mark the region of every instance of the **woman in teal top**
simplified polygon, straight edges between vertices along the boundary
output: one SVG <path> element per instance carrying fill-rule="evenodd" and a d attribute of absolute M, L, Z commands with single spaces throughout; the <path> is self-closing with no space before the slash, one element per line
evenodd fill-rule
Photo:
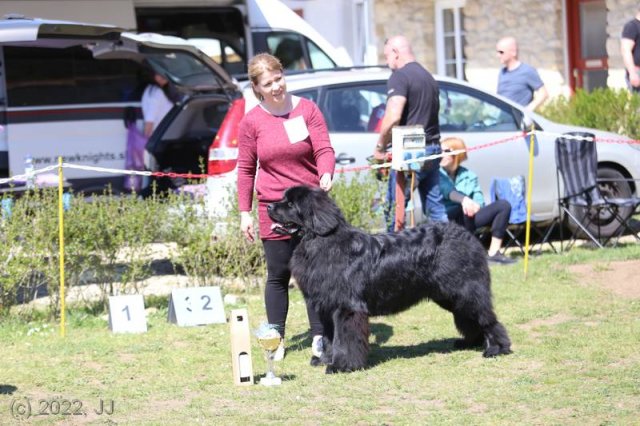
<path fill-rule="evenodd" d="M 504 200 L 497 200 L 489 205 L 485 205 L 484 198 L 475 173 L 459 164 L 468 158 L 465 151 L 454 155 L 447 155 L 442 158 L 440 165 L 440 188 L 444 198 L 445 206 L 449 220 L 457 222 L 473 233 L 478 228 L 490 225 L 492 238 L 488 252 L 488 261 L 505 264 L 516 262 L 499 252 L 506 231 L 511 210 L 510 204 Z M 460 138 L 447 138 L 441 142 L 443 153 L 461 150 L 466 150 L 466 146 Z"/>

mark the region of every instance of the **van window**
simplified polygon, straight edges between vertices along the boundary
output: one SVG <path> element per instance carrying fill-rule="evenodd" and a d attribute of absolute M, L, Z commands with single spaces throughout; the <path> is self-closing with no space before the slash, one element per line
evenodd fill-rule
<path fill-rule="evenodd" d="M 280 60 L 284 69 L 291 70 L 301 70 L 307 68 L 304 58 L 304 53 L 301 39 L 298 35 L 287 33 L 272 33 L 267 36 L 267 44 L 271 53 Z"/>
<path fill-rule="evenodd" d="M 225 41 L 219 39 L 207 38 L 191 38 L 187 40 L 197 47 L 213 60 L 224 68 L 230 75 L 246 73 L 245 62 L 241 54 Z"/>
<path fill-rule="evenodd" d="M 234 7 L 216 7 L 213 12 L 211 8 L 182 7 L 178 8 L 136 8 L 137 27 L 139 32 L 150 32 L 176 36 L 186 39 L 195 39 L 191 41 L 219 64 L 230 74 L 236 74 L 240 72 L 246 72 L 246 47 L 244 29 L 244 22 L 240 10 Z"/>
<path fill-rule="evenodd" d="M 130 102 L 140 100 L 145 85 L 139 75 L 139 66 L 134 60 L 116 59 L 102 61 L 96 60 L 89 51 L 81 47 L 74 47 L 64 49 L 4 46 L 8 106 L 16 107 L 93 103 Z"/>
<path fill-rule="evenodd" d="M 309 40 L 307 40 L 307 46 L 309 53 L 312 69 L 322 69 L 335 68 L 336 65 L 316 44 Z"/>
<path fill-rule="evenodd" d="M 279 58 L 284 68 L 290 70 L 299 70 L 308 68 L 319 69 L 335 68 L 336 64 L 314 43 L 305 37 L 295 33 L 287 32 L 270 32 L 266 37 L 267 45 L 271 54 Z M 307 52 L 310 62 L 305 60 L 305 50 Z"/>

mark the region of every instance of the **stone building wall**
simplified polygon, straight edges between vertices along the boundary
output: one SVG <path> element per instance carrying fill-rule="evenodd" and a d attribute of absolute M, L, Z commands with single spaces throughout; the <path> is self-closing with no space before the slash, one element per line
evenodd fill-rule
<path fill-rule="evenodd" d="M 377 40 L 379 63 L 384 65 L 385 61 L 383 53 L 384 41 L 392 36 L 400 34 L 405 35 L 412 43 L 417 61 L 433 72 L 436 68 L 435 44 L 434 0 L 375 0 L 374 7 L 375 31 Z"/>
<path fill-rule="evenodd" d="M 518 40 L 520 60 L 538 69 L 552 95 L 562 91 L 562 86 L 566 85 L 565 76 L 564 42 L 561 1 L 534 2 L 518 0 L 467 0 L 464 10 L 464 25 L 466 33 L 465 57 L 467 61 L 466 76 L 469 81 L 487 90 L 495 91 L 497 83 L 497 75 L 500 64 L 495 48 L 497 40 L 504 36 L 513 36 Z"/>
<path fill-rule="evenodd" d="M 464 48 L 466 63 L 466 79 L 473 84 L 490 91 L 495 91 L 500 63 L 495 51 L 495 44 L 500 37 L 510 35 L 516 37 L 519 43 L 519 56 L 521 60 L 537 68 L 551 95 L 569 95 L 567 42 L 565 31 L 566 15 L 563 11 L 563 0 L 553 0 L 538 2 L 527 0 L 466 0 L 463 11 L 466 42 Z M 405 34 L 413 42 L 417 60 L 431 70 L 436 70 L 435 9 L 435 0 L 375 0 L 373 11 L 378 50 L 379 63 L 384 63 L 383 44 L 385 39 L 395 34 Z M 608 87 L 624 87 L 624 71 L 619 49 L 620 35 L 624 23 L 632 18 L 639 4 L 636 0 L 606 0 L 607 12 L 607 47 L 609 70 Z"/>

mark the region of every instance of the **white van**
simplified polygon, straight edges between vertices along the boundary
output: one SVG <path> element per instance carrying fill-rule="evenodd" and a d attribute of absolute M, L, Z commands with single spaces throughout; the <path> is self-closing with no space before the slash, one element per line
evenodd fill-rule
<path fill-rule="evenodd" d="M 158 126 L 147 145 L 152 147 L 162 170 L 180 173 L 200 173 L 202 163 L 232 100 L 240 96 L 237 86 L 228 74 L 204 53 L 182 39 L 156 34 L 133 34 L 116 27 L 72 22 L 22 18 L 0 19 L 0 178 L 24 173 L 25 156 L 30 155 L 36 169 L 55 164 L 59 155 L 68 163 L 124 170 L 127 133 L 123 119 L 129 107 L 140 116 L 141 93 L 148 82 L 143 77 L 143 61 L 164 74 L 181 95 L 181 99 Z M 100 191 L 110 182 L 115 190 L 122 188 L 123 176 L 89 170 L 65 169 L 65 176 L 76 190 Z"/>
<path fill-rule="evenodd" d="M 336 49 L 310 25 L 279 0 L 114 0 L 106 1 L 84 0 L 1 0 L 0 5 L 0 17 L 8 13 L 49 19 L 104 23 L 139 32 L 150 32 L 176 36 L 189 40 L 207 53 L 234 77 L 241 78 L 246 74 L 246 61 L 257 53 L 266 52 L 279 56 L 287 69 L 319 69 L 351 66 L 352 62 L 345 50 Z"/>

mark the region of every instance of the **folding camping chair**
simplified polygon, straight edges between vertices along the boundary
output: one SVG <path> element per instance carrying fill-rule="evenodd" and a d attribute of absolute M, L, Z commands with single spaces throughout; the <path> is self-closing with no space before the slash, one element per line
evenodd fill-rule
<path fill-rule="evenodd" d="M 501 177 L 492 178 L 490 185 L 490 200 L 493 202 L 498 199 L 507 200 L 511 205 L 511 212 L 507 231 L 508 240 L 502 242 L 504 251 L 510 247 L 517 247 L 524 255 L 525 249 L 520 240 L 522 235 L 526 230 L 526 217 L 527 213 L 526 202 L 526 188 L 524 176 L 514 176 L 509 178 Z M 531 215 L 531 230 L 535 233 L 535 237 L 529 250 L 532 254 L 534 246 L 539 245 L 537 252 L 541 252 L 545 244 L 549 245 L 553 251 L 557 253 L 556 249 L 550 241 L 550 237 L 558 221 L 557 219 L 545 220 L 539 218 L 534 214 Z"/>
<path fill-rule="evenodd" d="M 601 248 L 613 239 L 615 247 L 620 236 L 626 231 L 630 231 L 640 241 L 640 237 L 633 231 L 630 225 L 631 217 L 640 204 L 640 198 L 635 196 L 627 197 L 609 196 L 602 193 L 599 185 L 610 180 L 606 179 L 598 179 L 597 158 L 597 152 L 594 134 L 582 132 L 570 132 L 556 139 L 556 158 L 557 172 L 562 178 L 564 193 L 560 197 L 560 178 L 558 178 L 558 202 L 561 215 L 566 215 L 567 220 L 576 225 L 567 246 L 567 250 L 575 243 L 576 239 L 582 236 L 588 237 L 597 247 Z M 614 231 L 605 236 L 601 232 L 602 226 L 615 222 L 619 223 Z M 561 226 L 561 240 L 563 239 Z M 596 231 L 594 236 L 593 227 Z"/>

